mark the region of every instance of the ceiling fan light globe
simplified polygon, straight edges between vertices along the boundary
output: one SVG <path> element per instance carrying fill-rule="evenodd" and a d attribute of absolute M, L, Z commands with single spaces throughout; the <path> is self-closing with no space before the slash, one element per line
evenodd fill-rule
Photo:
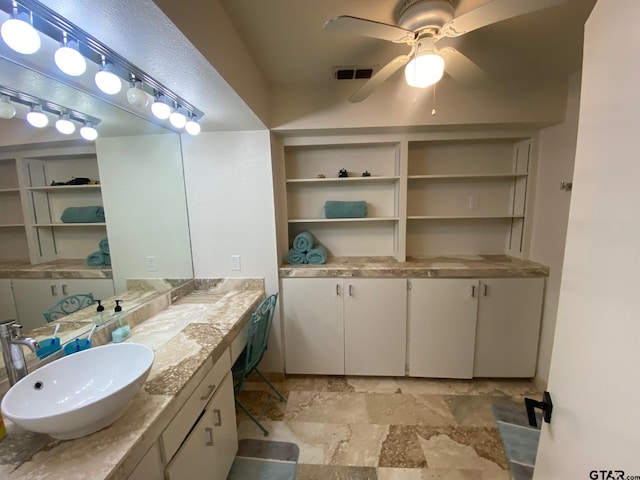
<path fill-rule="evenodd" d="M 445 60 L 439 55 L 434 53 L 428 53 L 418 56 L 410 61 L 405 68 L 405 78 L 409 86 L 419 88 L 425 88 L 436 83 L 443 77 Z"/>
<path fill-rule="evenodd" d="M 37 31 L 29 21 L 29 16 L 24 13 L 20 13 L 16 18 L 12 18 L 5 21 L 0 28 L 0 34 L 5 43 L 13 50 L 19 53 L 27 55 L 35 53 L 40 49 L 41 43 L 40 37 Z"/>
<path fill-rule="evenodd" d="M 86 60 L 78 50 L 69 46 L 64 46 L 57 49 L 54 55 L 54 60 L 58 68 L 64 73 L 71 76 L 81 76 L 86 70 Z"/>

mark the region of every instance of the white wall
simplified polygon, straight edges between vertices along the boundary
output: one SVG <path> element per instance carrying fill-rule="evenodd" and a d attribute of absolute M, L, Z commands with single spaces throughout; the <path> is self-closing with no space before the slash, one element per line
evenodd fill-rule
<path fill-rule="evenodd" d="M 271 158 L 270 134 L 267 130 L 242 132 L 203 132 L 198 137 L 183 137 L 183 153 L 195 278 L 264 278 L 266 292 L 270 294 L 278 291 L 278 266 L 276 240 L 273 177 Z M 274 320 L 274 325 L 268 351 L 263 362 L 263 369 L 267 371 L 283 371 L 283 364 L 280 341 L 281 335 L 279 315 Z M 230 255 L 241 255 L 241 271 L 231 271 Z"/>
<path fill-rule="evenodd" d="M 193 274 L 181 154 L 180 137 L 175 134 L 128 137 L 100 138 L 95 141 L 101 182 L 105 185 L 102 191 L 116 292 L 126 291 L 126 278 L 192 278 Z M 148 271 L 144 259 L 148 256 L 154 256 L 158 271 Z"/>
<path fill-rule="evenodd" d="M 580 72 L 576 72 L 569 80 L 569 92 L 564 122 L 541 130 L 534 208 L 534 214 L 530 252 L 530 259 L 549 266 L 550 274 L 547 279 L 543 311 L 536 377 L 542 385 L 547 383 L 555 328 L 563 262 L 571 193 L 560 189 L 560 181 L 572 181 L 576 147 L 580 94 Z"/>

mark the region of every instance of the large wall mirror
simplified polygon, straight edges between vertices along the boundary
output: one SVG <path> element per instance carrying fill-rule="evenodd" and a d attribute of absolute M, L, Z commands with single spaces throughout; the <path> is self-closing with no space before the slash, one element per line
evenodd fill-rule
<path fill-rule="evenodd" d="M 181 150 L 180 135 L 122 106 L 86 92 L 28 65 L 20 64 L 13 59 L 6 46 L 0 42 L 0 85 L 71 108 L 100 119 L 98 139 L 94 142 L 83 141 L 78 134 L 62 135 L 54 127 L 55 117 L 49 114 L 50 125 L 41 129 L 34 128 L 24 121 L 29 107 L 17 103 L 15 118 L 0 120 L 0 263 L 14 265 L 18 270 L 22 265 L 47 263 L 47 241 L 56 247 L 48 253 L 52 259 L 72 258 L 77 262 L 88 254 L 87 242 L 95 244 L 96 251 L 101 237 L 108 236 L 115 294 L 126 296 L 127 281 L 131 279 L 147 279 L 149 285 L 160 293 L 193 276 Z M 27 226 L 35 220 L 22 218 L 41 207 L 48 197 L 58 197 L 72 206 L 76 200 L 74 194 L 96 198 L 103 204 L 107 230 L 93 227 L 70 229 L 50 227 L 35 229 Z M 35 181 L 41 164 L 43 169 L 59 172 L 61 182 L 76 176 L 98 177 L 100 188 L 61 194 L 28 189 Z M 27 330 L 45 324 L 40 314 L 37 318 L 18 318 Z M 50 211 L 52 224 L 59 220 L 60 207 L 52 200 L 44 207 Z M 62 342 L 81 334 L 82 329 L 59 329 Z M 18 300 L 36 304 L 39 293 L 32 288 L 33 296 Z M 10 274 L 5 274 L 0 281 L 11 282 Z M 12 300 L 0 294 L 0 303 Z M 125 309 L 136 308 L 134 304 L 124 304 Z M 36 281 L 36 276 L 19 281 Z M 1 368 L 0 379 L 5 374 Z"/>

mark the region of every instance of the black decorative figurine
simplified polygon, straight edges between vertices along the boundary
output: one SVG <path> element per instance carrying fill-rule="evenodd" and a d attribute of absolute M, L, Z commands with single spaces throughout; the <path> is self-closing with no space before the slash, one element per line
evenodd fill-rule
<path fill-rule="evenodd" d="M 371 176 L 370 172 L 366 171 L 362 173 L 362 177 L 369 177 Z"/>
<path fill-rule="evenodd" d="M 338 177 L 341 178 L 345 178 L 349 176 L 348 173 L 349 172 L 345 169 L 341 169 L 339 172 Z"/>

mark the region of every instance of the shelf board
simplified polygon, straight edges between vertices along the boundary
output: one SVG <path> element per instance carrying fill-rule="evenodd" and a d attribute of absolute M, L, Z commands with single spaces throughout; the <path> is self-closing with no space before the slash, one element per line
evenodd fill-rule
<path fill-rule="evenodd" d="M 0 225 L 0 228 L 24 228 L 25 226 L 25 224 L 23 223 L 21 224 L 4 224 Z"/>
<path fill-rule="evenodd" d="M 100 190 L 102 185 L 98 184 L 96 185 L 71 185 L 49 186 L 45 186 L 27 187 L 27 190 L 32 191 L 44 191 L 49 192 L 53 191 L 86 190 Z"/>
<path fill-rule="evenodd" d="M 292 179 L 287 179 L 286 184 L 311 184 L 334 183 L 354 183 L 363 182 L 367 183 L 384 182 L 394 182 L 399 180 L 400 176 L 372 176 L 370 177 L 355 177 L 335 178 L 337 177 L 329 178 L 314 178 Z"/>
<path fill-rule="evenodd" d="M 324 223 L 347 222 L 381 222 L 398 221 L 398 217 L 367 217 L 363 218 L 337 218 L 333 219 L 323 218 L 292 219 L 287 220 L 290 223 Z"/>
<path fill-rule="evenodd" d="M 106 227 L 105 221 L 100 223 L 47 223 L 33 224 L 32 226 L 37 228 L 42 227 L 99 227 Z"/>
<path fill-rule="evenodd" d="M 20 189 L 18 188 L 3 188 L 5 189 L 0 189 L 0 193 L 16 193 L 20 191 Z"/>
<path fill-rule="evenodd" d="M 412 175 L 408 176 L 408 180 L 421 179 L 451 179 L 453 180 L 458 179 L 462 180 L 467 179 L 508 179 L 528 177 L 528 174 L 507 173 L 501 174 L 449 174 L 427 175 Z"/>
<path fill-rule="evenodd" d="M 479 219 L 512 219 L 514 218 L 519 219 L 524 218 L 524 215 L 462 215 L 454 216 L 430 215 L 425 216 L 407 216 L 407 220 L 456 220 Z"/>

